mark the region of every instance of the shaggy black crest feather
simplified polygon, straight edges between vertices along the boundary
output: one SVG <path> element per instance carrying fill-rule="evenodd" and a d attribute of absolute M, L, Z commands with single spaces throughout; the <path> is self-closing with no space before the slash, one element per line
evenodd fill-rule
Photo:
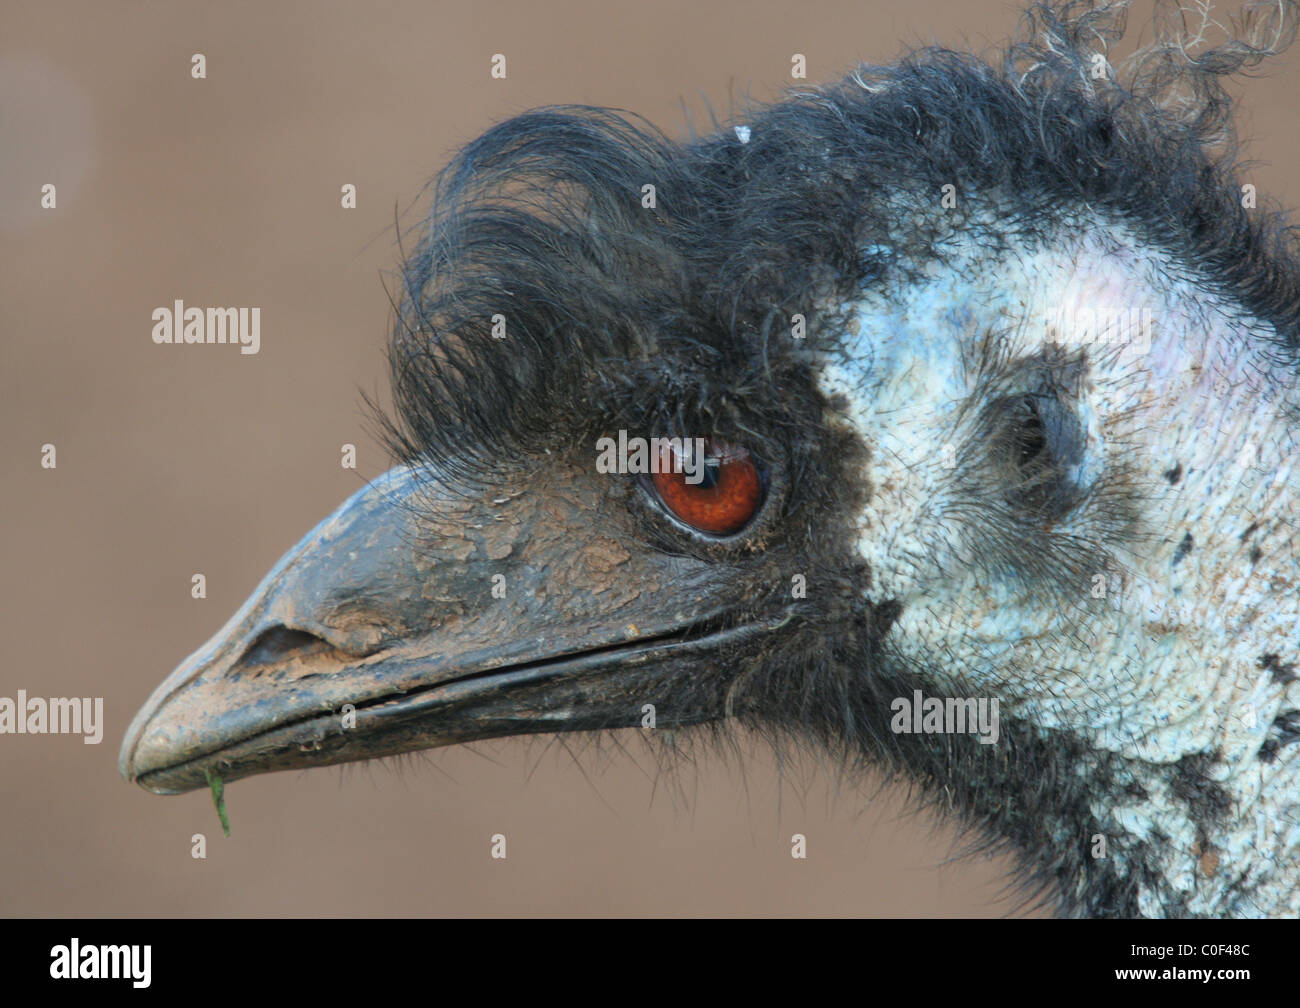
<path fill-rule="evenodd" d="M 891 616 L 887 599 L 872 609 L 860 596 L 863 573 L 834 562 L 863 492 L 851 475 L 860 460 L 848 440 L 818 426 L 825 402 L 809 378 L 814 354 L 835 354 L 843 307 L 865 285 L 900 284 L 943 253 L 943 233 L 928 210 L 949 182 L 1014 216 L 1018 230 L 1048 235 L 1081 206 L 1121 221 L 1186 267 L 1195 281 L 1274 326 L 1276 356 L 1300 368 L 1300 241 L 1278 211 L 1242 209 L 1223 77 L 1250 68 L 1291 41 L 1293 4 L 1259 4 L 1239 40 L 1190 56 L 1168 35 L 1133 59 L 1128 75 L 1093 79 L 1094 58 L 1124 34 L 1124 11 L 1104 3 L 1035 5 L 1000 67 L 942 48 L 919 50 L 891 66 L 863 67 L 842 82 L 797 93 L 745 115 L 748 143 L 730 129 L 680 144 L 628 113 L 585 107 L 543 108 L 503 122 L 464 148 L 438 179 L 405 272 L 390 353 L 396 411 L 383 424 L 399 458 L 435 462 L 443 478 L 471 480 L 496 467 L 533 464 L 544 452 L 586 452 L 600 433 L 714 434 L 769 445 L 801 492 L 784 506 L 783 536 L 761 544 L 774 552 L 768 569 L 752 575 L 755 602 L 777 590 L 770 572 L 794 557 L 823 586 L 816 618 L 727 658 L 746 673 L 730 682 L 684 677 L 672 694 L 683 708 L 723 702 L 733 715 L 781 740 L 815 740 L 849 761 L 900 773 L 959 814 L 979 835 L 1034 855 L 1032 888 L 1053 883 L 1061 911 L 1134 916 L 1144 878 L 1088 856 L 1089 788 L 1141 789 L 1117 758 L 1109 764 L 1081 738 L 1006 719 L 997 747 L 963 734 L 934 736 L 924 748 L 892 734 L 882 713 L 894 697 L 943 692 L 942 670 L 909 668 L 880 654 Z M 1189 765 L 1182 779 L 1198 823 L 1213 824 L 1225 811 L 1207 787 L 1205 767 Z M 1078 844 L 1061 844 L 1050 826 L 1064 815 L 1077 824 Z M 797 312 L 807 318 L 807 340 L 784 339 Z M 1086 750 L 1098 769 L 1091 779 L 1072 772 Z M 1041 511 L 1060 507 L 1053 488 L 1039 486 Z M 1041 407 L 1021 399 L 1006 408 L 1021 417 Z M 1033 444 L 1006 447 L 1032 459 Z"/>
<path fill-rule="evenodd" d="M 1001 199 L 1023 229 L 1050 231 L 1072 205 L 1109 211 L 1195 270 L 1197 279 L 1276 327 L 1278 355 L 1300 367 L 1300 240 L 1279 209 L 1243 209 L 1223 77 L 1249 68 L 1291 43 L 1295 22 L 1289 2 L 1256 4 L 1250 42 L 1234 40 L 1193 57 L 1171 41 L 1142 51 L 1129 80 L 1092 79 L 1092 58 L 1124 34 L 1124 10 L 1105 3 L 1036 4 L 1026 16 L 1025 40 L 1010 46 L 1001 69 L 960 52 L 925 48 L 888 67 L 864 66 L 841 83 L 800 93 L 744 116 L 752 139 L 742 144 L 733 130 L 679 144 L 632 114 L 590 107 L 546 107 L 503 122 L 465 147 L 435 181 L 431 210 L 403 272 L 398 324 L 390 349 L 397 417 L 385 425 L 397 455 L 453 461 L 549 446 L 555 437 L 599 424 L 698 423 L 724 399 L 742 400 L 759 372 L 766 382 L 795 365 L 787 340 L 774 351 L 772 337 L 798 311 L 810 319 L 807 351 L 826 349 L 837 327 L 816 315 L 864 284 L 901 276 L 938 255 L 937 234 L 916 230 L 942 185 Z M 509 351 L 491 333 L 497 315 L 506 321 Z M 655 186 L 655 208 L 641 206 L 645 185 Z"/>

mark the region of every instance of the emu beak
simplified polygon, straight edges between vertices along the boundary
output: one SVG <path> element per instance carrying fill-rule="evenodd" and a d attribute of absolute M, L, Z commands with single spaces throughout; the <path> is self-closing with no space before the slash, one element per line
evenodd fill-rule
<path fill-rule="evenodd" d="M 118 763 L 123 776 L 156 793 L 180 793 L 206 786 L 209 771 L 228 781 L 263 772 L 346 762 L 502 735 L 640 725 L 650 704 L 658 727 L 709 719 L 719 713 L 693 695 L 691 707 L 678 706 L 671 680 L 722 644 L 738 644 L 788 621 L 786 612 L 744 623 L 724 617 L 743 601 L 736 587 L 728 600 L 701 561 L 624 547 L 595 527 L 607 487 L 572 477 L 503 497 L 500 489 L 472 497 L 449 489 L 426 470 L 395 469 L 353 496 L 286 555 L 221 631 L 161 683 L 128 728 Z"/>

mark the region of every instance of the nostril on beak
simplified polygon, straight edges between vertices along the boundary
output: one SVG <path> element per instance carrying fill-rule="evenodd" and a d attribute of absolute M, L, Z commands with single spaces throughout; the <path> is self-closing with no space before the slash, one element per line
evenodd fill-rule
<path fill-rule="evenodd" d="M 274 625 L 258 635 L 240 659 L 238 665 L 251 666 L 275 664 L 293 657 L 305 657 L 326 650 L 333 650 L 333 645 L 317 636 L 302 630 L 289 628 L 282 625 Z"/>

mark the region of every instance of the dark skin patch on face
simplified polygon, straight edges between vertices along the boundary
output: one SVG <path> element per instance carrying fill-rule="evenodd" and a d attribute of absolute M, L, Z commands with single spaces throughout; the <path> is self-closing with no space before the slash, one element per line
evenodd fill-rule
<path fill-rule="evenodd" d="M 1190 532 L 1187 531 L 1175 551 L 1172 562 L 1173 566 L 1177 566 L 1187 555 L 1191 553 L 1194 547 L 1194 540 Z"/>
<path fill-rule="evenodd" d="M 1175 462 L 1174 466 L 1163 473 L 1164 478 L 1172 485 L 1176 485 L 1181 480 L 1183 473 L 1181 462 Z"/>
<path fill-rule="evenodd" d="M 1300 741 L 1300 711 L 1290 710 L 1280 714 L 1275 719 L 1270 730 L 1273 737 L 1268 738 L 1261 747 L 1258 754 L 1261 761 L 1271 763 L 1276 759 L 1282 747 Z"/>
<path fill-rule="evenodd" d="M 1218 753 L 1193 753 L 1180 759 L 1175 765 L 1171 786 L 1173 793 L 1187 804 L 1192 820 L 1204 832 L 1221 823 L 1231 811 L 1232 803 L 1225 789 L 1212 778 L 1211 773 L 1218 759 Z"/>
<path fill-rule="evenodd" d="M 1296 662 L 1283 662 L 1277 653 L 1268 653 L 1257 659 L 1257 665 L 1260 669 L 1270 671 L 1272 682 L 1278 685 L 1287 685 L 1296 679 Z"/>

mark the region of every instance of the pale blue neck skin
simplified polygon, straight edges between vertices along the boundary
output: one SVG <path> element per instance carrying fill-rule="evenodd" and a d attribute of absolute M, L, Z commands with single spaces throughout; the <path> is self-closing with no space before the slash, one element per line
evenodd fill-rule
<path fill-rule="evenodd" d="M 1294 915 L 1300 911 L 1300 745 L 1283 746 L 1272 764 L 1258 758 L 1278 712 L 1300 708 L 1300 681 L 1280 685 L 1258 661 L 1265 653 L 1300 661 L 1300 527 L 1297 523 L 1300 381 L 1265 354 L 1266 327 L 1192 284 L 1166 256 L 1146 248 L 1125 227 L 1075 220 L 1048 246 L 1016 240 L 990 259 L 991 244 L 956 236 L 926 281 L 884 286 L 851 307 L 855 323 L 845 358 L 825 362 L 822 390 L 848 400 L 838 420 L 850 425 L 869 448 L 870 500 L 859 516 L 856 548 L 872 569 L 871 597 L 902 602 L 902 615 L 891 633 L 899 651 L 954 678 L 964 695 L 998 697 L 1004 715 L 1079 734 L 1095 747 L 1129 759 L 1147 799 L 1098 793 L 1093 812 L 1106 825 L 1108 856 L 1121 860 L 1132 843 L 1163 835 L 1161 874 L 1186 897 L 1192 914 Z M 972 360 L 975 341 L 988 333 L 1002 334 L 993 346 L 1005 361 L 1055 348 L 1084 354 L 1087 370 L 1075 406 L 1087 445 L 1073 476 L 1096 496 L 1065 516 L 1048 535 L 1061 556 L 1090 556 L 1071 543 L 1087 543 L 1105 562 L 1077 572 L 1077 584 L 1053 593 L 1011 571 L 985 568 L 980 531 L 958 493 L 953 460 L 968 446 L 983 392 Z M 1213 772 L 1235 805 L 1204 851 L 1184 802 L 1171 793 L 1169 765 L 1190 754 L 1219 751 Z M 1117 490 L 1136 503 L 1139 532 L 1125 536 L 1108 529 L 1106 493 Z M 1140 322 L 1122 346 L 1082 313 Z M 1004 369 L 996 391 L 1022 395 L 1014 365 Z M 1077 843 L 1084 825 L 1061 822 L 1062 842 Z M 1142 912 L 1160 915 L 1155 893 L 1143 893 Z M 1173 562 L 1188 533 L 1195 545 Z M 1164 474 L 1180 464 L 1176 483 Z"/>

